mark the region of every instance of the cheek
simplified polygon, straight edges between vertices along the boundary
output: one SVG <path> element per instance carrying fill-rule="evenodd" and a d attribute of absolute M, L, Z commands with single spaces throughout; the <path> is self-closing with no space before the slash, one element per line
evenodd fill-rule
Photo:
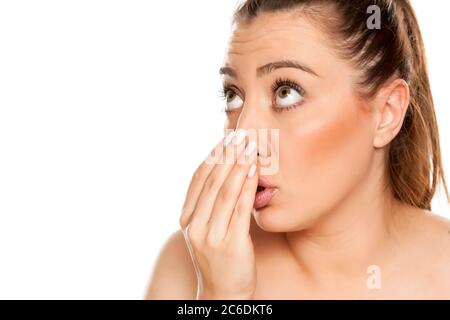
<path fill-rule="evenodd" d="M 370 157 L 371 143 L 371 119 L 369 114 L 362 106 L 354 101 L 345 100 L 333 106 L 329 105 L 310 113 L 307 119 L 303 119 L 303 124 L 289 132 L 287 144 L 283 149 L 287 151 L 282 157 L 281 168 L 283 175 L 291 184 L 288 188 L 312 200 L 316 195 L 322 198 L 327 191 L 335 194 L 341 189 L 347 189 L 358 174 L 367 169 Z M 301 196 L 303 201 L 307 200 Z"/>
<path fill-rule="evenodd" d="M 345 161 L 349 160 L 348 165 L 352 161 L 353 157 L 359 153 L 361 147 L 361 136 L 367 136 L 368 120 L 363 118 L 362 111 L 358 111 L 358 105 L 350 106 L 346 105 L 344 112 L 332 112 L 324 113 L 322 117 L 317 117 L 306 125 L 296 131 L 295 134 L 300 147 L 302 162 L 306 164 L 326 164 L 338 160 Z"/>

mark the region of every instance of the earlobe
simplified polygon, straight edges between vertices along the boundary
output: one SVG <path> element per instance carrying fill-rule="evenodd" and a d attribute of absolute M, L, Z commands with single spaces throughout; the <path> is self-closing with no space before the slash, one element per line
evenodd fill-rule
<path fill-rule="evenodd" d="M 402 79 L 396 79 L 386 87 L 380 90 L 379 99 L 376 100 L 378 105 L 377 110 L 379 110 L 373 144 L 377 148 L 381 148 L 387 145 L 394 139 L 401 129 L 410 100 L 409 87 L 407 83 Z"/>

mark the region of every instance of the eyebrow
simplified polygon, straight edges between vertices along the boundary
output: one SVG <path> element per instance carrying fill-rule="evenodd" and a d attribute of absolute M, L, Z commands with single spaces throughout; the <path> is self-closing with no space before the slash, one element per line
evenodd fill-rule
<path fill-rule="evenodd" d="M 315 76 L 319 77 L 319 75 L 307 66 L 297 61 L 293 60 L 280 60 L 282 61 L 277 61 L 266 64 L 257 68 L 257 77 L 261 77 L 275 70 L 282 68 L 295 68 L 311 74 Z M 235 70 L 228 66 L 224 66 L 219 69 L 219 75 L 228 75 L 233 78 L 237 78 L 237 74 Z"/>

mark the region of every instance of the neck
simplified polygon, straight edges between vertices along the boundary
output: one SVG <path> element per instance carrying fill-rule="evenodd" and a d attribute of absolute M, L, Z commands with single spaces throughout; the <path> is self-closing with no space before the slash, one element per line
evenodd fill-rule
<path fill-rule="evenodd" d="M 367 277 L 367 268 L 372 265 L 381 265 L 389 252 L 388 245 L 397 229 L 397 216 L 400 211 L 401 205 L 393 196 L 389 188 L 385 189 L 375 181 L 384 181 L 380 179 L 370 179 L 368 174 L 367 179 L 360 184 L 337 206 L 327 213 L 311 227 L 301 231 L 285 233 L 285 238 L 291 253 L 302 270 L 308 274 L 310 278 L 325 283 L 329 279 L 346 281 L 350 279 Z"/>

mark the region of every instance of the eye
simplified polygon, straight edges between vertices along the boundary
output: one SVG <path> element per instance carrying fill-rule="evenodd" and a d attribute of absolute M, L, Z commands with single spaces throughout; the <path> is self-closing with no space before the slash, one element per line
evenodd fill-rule
<path fill-rule="evenodd" d="M 220 90 L 220 95 L 222 99 L 226 100 L 225 112 L 229 113 L 241 107 L 243 103 L 243 101 L 240 97 L 236 92 L 237 90 L 232 85 L 224 84 L 223 89 Z"/>
<path fill-rule="evenodd" d="M 299 85 L 292 81 L 287 79 L 277 79 L 272 87 L 274 98 L 274 110 L 278 112 L 291 109 L 299 106 L 303 103 L 305 91 Z"/>

